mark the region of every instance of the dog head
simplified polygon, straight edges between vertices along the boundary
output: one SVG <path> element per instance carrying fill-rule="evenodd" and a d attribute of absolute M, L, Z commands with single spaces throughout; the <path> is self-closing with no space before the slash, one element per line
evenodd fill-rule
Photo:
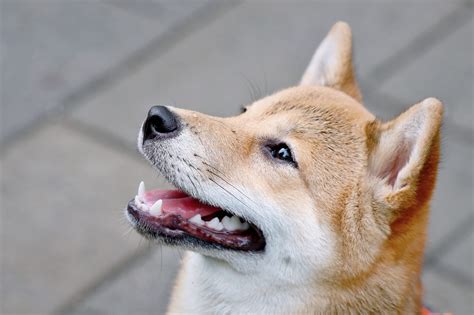
<path fill-rule="evenodd" d="M 139 131 L 138 148 L 148 161 L 176 187 L 179 191 L 148 191 L 141 185 L 137 197 L 129 203 L 126 213 L 133 226 L 147 237 L 195 251 L 204 255 L 222 260 L 241 272 L 257 272 L 286 281 L 330 281 L 347 279 L 366 273 L 378 262 L 399 255 L 421 256 L 426 220 L 426 207 L 433 189 L 439 152 L 439 130 L 443 106 L 435 99 L 426 99 L 390 122 L 380 122 L 361 103 L 361 94 L 356 82 L 352 64 L 351 31 L 347 24 L 339 22 L 332 29 L 316 51 L 299 85 L 266 97 L 247 106 L 245 112 L 235 117 L 220 118 L 168 106 L 153 106 Z"/>

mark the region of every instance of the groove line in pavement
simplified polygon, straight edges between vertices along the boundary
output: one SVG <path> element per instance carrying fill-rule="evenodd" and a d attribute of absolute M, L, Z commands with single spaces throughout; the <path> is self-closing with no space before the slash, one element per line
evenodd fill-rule
<path fill-rule="evenodd" d="M 474 288 L 474 280 L 471 275 L 465 273 L 459 270 L 440 262 L 436 264 L 429 267 L 430 270 L 434 272 L 438 275 L 450 281 L 455 284 L 471 290 Z"/>
<path fill-rule="evenodd" d="M 371 70 L 365 77 L 366 81 L 376 83 L 380 85 L 385 81 L 402 69 L 413 63 L 416 59 L 427 51 L 427 50 L 443 40 L 467 23 L 473 18 L 473 13 L 471 9 L 465 5 L 461 5 L 445 16 L 437 23 L 426 31 L 420 34 L 413 40 L 402 48 L 396 53 L 380 63 Z"/>
<path fill-rule="evenodd" d="M 230 1 L 222 1 L 210 2 L 199 8 L 187 18 L 179 21 L 173 25 L 165 32 L 156 37 L 108 70 L 86 82 L 66 96 L 54 107 L 39 114 L 37 118 L 27 125 L 20 128 L 0 142 L 1 151 L 0 156 L 4 154 L 9 148 L 13 144 L 21 138 L 33 133 L 52 118 L 69 112 L 97 94 L 106 90 L 128 75 L 140 69 L 151 61 L 158 58 L 191 34 L 211 23 L 224 14 L 241 3 L 241 0 Z"/>
<path fill-rule="evenodd" d="M 464 220 L 446 236 L 441 241 L 440 239 L 439 243 L 426 253 L 425 258 L 425 266 L 429 266 L 436 265 L 439 261 L 443 254 L 448 254 L 449 250 L 453 248 L 457 245 L 461 243 L 463 239 L 467 238 L 473 229 L 474 223 L 474 213 L 471 212 L 468 217 Z"/>
<path fill-rule="evenodd" d="M 118 278 L 126 272 L 152 256 L 154 247 L 147 245 L 142 248 L 127 256 L 121 261 L 114 265 L 100 277 L 74 294 L 71 298 L 58 307 L 52 314 L 58 315 L 69 314 L 75 310 L 80 304 L 96 293 L 101 289 Z"/>
<path fill-rule="evenodd" d="M 389 108 L 392 115 L 389 119 L 394 118 L 409 108 L 409 106 L 414 105 L 410 102 L 404 101 L 396 97 L 385 92 L 381 92 L 377 87 L 377 86 L 365 80 L 361 79 L 359 81 L 363 91 L 370 91 L 370 100 L 373 101 L 368 104 L 375 107 L 376 103 L 383 103 L 385 107 Z M 474 129 L 468 127 L 457 123 L 455 120 L 445 116 L 443 119 L 442 136 L 446 131 L 455 136 L 456 139 L 470 146 L 474 146 Z"/>
<path fill-rule="evenodd" d="M 111 133 L 106 130 L 95 125 L 89 124 L 77 119 L 73 118 L 68 118 L 63 120 L 61 124 L 64 127 L 74 131 L 79 134 L 88 138 L 102 146 L 107 147 L 121 154 L 124 154 L 135 160 L 139 162 L 144 162 L 145 160 L 142 156 L 137 149 L 136 142 L 123 140 L 122 138 L 115 135 Z M 137 129 L 137 136 L 138 134 L 138 127 Z"/>

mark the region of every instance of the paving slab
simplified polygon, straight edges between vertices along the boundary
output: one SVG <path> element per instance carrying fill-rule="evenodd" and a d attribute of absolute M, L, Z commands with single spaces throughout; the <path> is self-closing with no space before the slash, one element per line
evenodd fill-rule
<path fill-rule="evenodd" d="M 474 159 L 474 147 L 456 139 L 456 134 L 448 134 L 444 133 L 442 137 L 442 156 L 440 164 L 438 179 L 432 201 L 430 220 L 428 244 L 428 252 L 434 248 L 460 226 L 474 214 L 474 201 L 472 193 L 474 190 L 474 171 L 471 166 Z M 453 257 L 446 258 L 450 260 L 455 264 L 461 263 Z M 449 130 L 449 124 L 447 124 L 445 130 Z M 432 254 L 445 255 L 442 252 Z"/>
<path fill-rule="evenodd" d="M 99 94 L 75 112 L 74 117 L 114 133 L 126 140 L 134 139 L 137 129 L 150 106 L 154 104 L 169 104 L 201 111 L 216 115 L 229 115 L 239 112 L 239 107 L 250 102 L 253 94 L 264 94 L 295 84 L 298 80 L 317 46 L 332 25 L 339 20 L 346 20 L 351 24 L 355 38 L 356 62 L 362 76 L 423 33 L 459 7 L 459 2 L 434 1 L 405 3 L 401 5 L 395 2 L 278 2 L 250 1 L 234 8 L 203 28 L 199 29 L 138 72 L 131 74 L 113 87 Z M 117 123 L 121 126 L 120 130 L 112 130 Z M 111 125 L 105 121 L 115 121 Z"/>
<path fill-rule="evenodd" d="M 433 270 L 425 270 L 423 276 L 424 298 L 424 303 L 436 314 L 448 314 L 463 315 L 474 314 L 474 308 L 473 303 L 474 289 L 471 287 L 460 287 L 459 284 L 452 282 L 451 279 L 440 276 Z"/>
<path fill-rule="evenodd" d="M 117 8 L 125 10 L 134 15 L 152 20 L 159 23 L 168 27 L 177 20 L 180 19 L 193 12 L 200 7 L 211 1 L 207 0 L 192 1 L 186 0 L 175 1 L 163 0 L 140 0 L 136 1 L 122 0 L 105 0 L 106 3 Z"/>
<path fill-rule="evenodd" d="M 439 262 L 444 266 L 457 273 L 457 274 L 464 279 L 459 279 L 468 284 L 474 287 L 474 269 L 473 271 L 474 263 L 474 258 L 473 260 L 474 252 L 474 227 L 472 224 L 473 220 L 471 220 L 471 226 L 470 231 L 467 232 L 467 235 L 461 235 L 464 237 L 459 237 L 455 243 L 444 253 L 439 257 Z"/>
<path fill-rule="evenodd" d="M 157 245 L 152 256 L 140 264 L 129 270 L 114 281 L 110 283 L 84 302 L 78 305 L 67 314 L 83 315 L 98 314 L 138 314 L 143 315 L 150 314 L 164 314 L 166 311 L 174 281 L 182 254 L 176 249 Z"/>
<path fill-rule="evenodd" d="M 185 19 L 206 2 L 180 2 L 145 0 L 137 1 L 135 5 L 127 4 L 121 8 L 106 1 L 96 0 L 70 1 L 46 0 L 39 1 L 29 0 L 1 0 L 0 4 L 1 26 L 0 40 L 1 54 L 1 80 L 2 84 L 1 109 L 3 116 L 0 133 L 0 141 L 22 127 L 27 125 L 46 110 L 62 105 L 61 101 L 73 93 L 90 80 L 95 78 L 107 71 L 144 46 L 149 42 L 167 31 L 174 25 Z M 154 18 L 147 18 L 133 13 L 132 8 L 146 10 L 153 14 Z"/>
<path fill-rule="evenodd" d="M 50 125 L 13 146 L 2 157 L 1 199 L 1 265 L 2 285 L 0 314 L 48 314 L 67 301 L 75 298 L 77 293 L 91 285 L 115 266 L 131 255 L 136 255 L 146 243 L 134 233 L 127 233 L 129 226 L 125 220 L 122 210 L 135 193 L 140 180 L 144 179 L 151 186 L 166 187 L 146 163 L 125 154 L 109 149 L 102 143 L 81 135 L 63 125 Z"/>
<path fill-rule="evenodd" d="M 471 18 L 469 22 L 439 43 L 428 50 L 408 67 L 399 71 L 379 87 L 380 91 L 385 94 L 394 96 L 408 104 L 413 104 L 427 97 L 435 97 L 440 99 L 445 106 L 446 118 L 457 124 L 473 130 L 473 120 L 474 94 L 473 90 L 474 74 L 474 64 L 473 60 L 474 52 L 473 46 L 474 36 L 474 13 L 471 8 Z"/>

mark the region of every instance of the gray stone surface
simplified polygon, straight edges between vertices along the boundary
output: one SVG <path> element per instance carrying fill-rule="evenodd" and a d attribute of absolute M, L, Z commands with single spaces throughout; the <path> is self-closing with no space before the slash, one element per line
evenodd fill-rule
<path fill-rule="evenodd" d="M 427 97 L 435 97 L 440 99 L 445 106 L 446 118 L 452 122 L 467 128 L 473 128 L 473 118 L 474 96 L 473 92 L 474 70 L 473 58 L 474 54 L 473 44 L 474 38 L 474 15 L 471 15 L 470 21 L 461 28 L 427 51 L 414 62 L 415 66 L 410 66 L 403 69 L 380 86 L 381 93 L 395 96 L 408 104 L 413 104 Z"/>
<path fill-rule="evenodd" d="M 450 247 L 439 259 L 441 264 L 450 270 L 454 270 L 462 279 L 463 283 L 469 284 L 472 286 L 474 282 L 474 258 L 473 260 L 474 252 L 474 226 L 471 225 L 470 231 L 468 232 L 469 234 L 459 238 L 459 242 L 457 242 Z M 473 221 L 471 219 L 471 224 Z"/>
<path fill-rule="evenodd" d="M 207 26 L 195 32 L 145 68 L 129 76 L 105 93 L 99 95 L 79 108 L 74 117 L 114 133 L 126 140 L 134 139 L 137 129 L 150 106 L 157 103 L 189 108 L 218 116 L 238 113 L 240 105 L 249 103 L 252 99 L 249 85 L 253 85 L 264 94 L 293 85 L 299 80 L 316 47 L 336 20 L 346 20 L 351 24 L 355 38 L 356 62 L 362 77 L 377 65 L 434 25 L 457 7 L 456 3 L 443 1 L 406 3 L 402 6 L 394 2 L 365 5 L 353 2 L 282 2 L 269 6 L 267 2 L 252 2 L 238 6 Z M 111 130 L 115 124 L 106 124 L 106 119 L 121 124 L 120 130 Z"/>
<path fill-rule="evenodd" d="M 2 92 L 1 99 L 3 116 L 0 133 L 1 140 L 32 121 L 47 110 L 58 106 L 87 82 L 104 73 L 174 25 L 187 17 L 205 2 L 185 2 L 173 3 L 166 1 L 140 0 L 134 4 L 122 1 L 116 3 L 97 0 L 69 1 L 45 0 L 41 1 L 27 0 L 0 0 L 1 28 L 0 43 Z M 134 13 L 150 13 L 154 17 L 144 18 Z"/>
<path fill-rule="evenodd" d="M 2 300 L 0 314 L 30 314 L 49 313 L 70 299 L 128 256 L 136 254 L 144 244 L 135 233 L 127 233 L 129 229 L 122 212 L 126 204 L 136 193 L 139 181 L 143 179 L 151 186 L 164 186 L 148 166 L 136 159 L 105 148 L 102 143 L 98 143 L 61 125 L 53 125 L 45 128 L 11 148 L 2 159 L 2 184 L 1 188 L 2 226 L 1 235 L 2 245 Z"/>
<path fill-rule="evenodd" d="M 211 1 L 208 0 L 199 1 L 181 0 L 176 1 L 164 0 L 140 0 L 136 1 L 122 0 L 103 0 L 110 5 L 125 10 L 134 15 L 152 20 L 156 23 L 160 23 L 161 27 L 157 29 L 159 32 L 168 31 L 170 26 L 178 20 L 188 15 L 190 15 L 198 8 Z"/>
<path fill-rule="evenodd" d="M 474 313 L 473 299 L 474 293 L 474 289 L 471 287 L 464 287 L 459 285 L 459 283 L 453 282 L 450 278 L 441 276 L 432 270 L 425 270 L 423 275 L 424 293 L 424 298 L 425 304 L 434 312 L 443 314 L 468 315 Z"/>
<path fill-rule="evenodd" d="M 456 140 L 456 134 L 445 134 L 443 136 L 442 156 L 437 185 L 433 197 L 431 211 L 428 244 L 428 251 L 434 247 L 446 237 L 451 234 L 467 219 L 474 214 L 474 201 L 472 193 L 474 190 L 474 170 L 469 166 L 474 159 L 474 151 L 472 147 L 463 142 Z M 471 275 L 474 273 L 470 270 Z M 449 125 L 445 129 L 449 129 Z"/>
<path fill-rule="evenodd" d="M 176 249 L 165 247 L 157 247 L 152 256 L 124 274 L 115 281 L 100 290 L 94 295 L 76 308 L 66 313 L 75 315 L 108 314 L 164 314 L 166 310 L 180 259 L 183 254 Z"/>

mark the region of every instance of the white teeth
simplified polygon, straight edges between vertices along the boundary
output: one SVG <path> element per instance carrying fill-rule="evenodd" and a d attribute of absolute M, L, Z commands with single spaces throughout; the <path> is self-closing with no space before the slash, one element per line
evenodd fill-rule
<path fill-rule="evenodd" d="M 136 196 L 135 196 L 134 200 L 135 204 L 138 208 L 139 209 L 145 212 L 149 211 L 149 209 L 147 205 L 142 201 L 138 195 Z"/>
<path fill-rule="evenodd" d="M 145 212 L 149 211 L 151 215 L 156 216 L 161 215 L 162 211 L 162 200 L 157 200 L 150 208 L 147 204 L 145 200 L 145 192 L 146 190 L 145 185 L 143 181 L 141 181 L 138 188 L 138 192 L 134 199 L 135 203 L 138 208 L 139 209 Z"/>
<path fill-rule="evenodd" d="M 154 216 L 157 216 L 161 214 L 162 213 L 161 208 L 162 210 L 162 200 L 160 199 L 155 202 L 150 209 L 150 214 Z"/>
<path fill-rule="evenodd" d="M 228 216 L 226 216 L 222 219 L 222 223 L 225 229 L 229 231 L 243 230 L 247 230 L 249 228 L 249 224 L 247 222 L 241 223 L 240 219 L 236 216 L 232 216 L 230 219 Z"/>
<path fill-rule="evenodd" d="M 142 208 L 140 207 L 144 204 L 143 203 L 140 199 L 138 195 L 136 197 L 135 195 L 134 201 L 136 206 L 140 208 Z"/>
<path fill-rule="evenodd" d="M 219 231 L 223 229 L 224 227 L 222 223 L 221 223 L 217 217 L 215 217 L 210 221 L 206 223 L 207 226 L 215 230 Z"/>
<path fill-rule="evenodd" d="M 232 216 L 229 222 L 230 224 L 230 229 L 233 230 L 237 230 L 241 229 L 241 225 L 242 225 L 239 218 L 236 216 Z"/>
<path fill-rule="evenodd" d="M 204 225 L 204 221 L 202 219 L 200 214 L 198 214 L 189 219 L 190 222 L 195 224 L 198 225 L 202 225 L 200 226 Z"/>
<path fill-rule="evenodd" d="M 231 230 L 232 226 L 230 222 L 230 218 L 227 216 L 226 216 L 222 219 L 222 223 L 225 229 L 229 231 L 233 231 Z"/>
<path fill-rule="evenodd" d="M 138 188 L 138 196 L 142 201 L 146 200 L 144 199 L 145 193 L 145 185 L 143 181 L 141 181 Z"/>
<path fill-rule="evenodd" d="M 245 230 L 249 229 L 249 225 L 247 222 L 241 223 L 240 219 L 236 216 L 229 217 L 225 216 L 221 221 L 216 217 L 211 220 L 207 222 L 202 220 L 201 214 L 197 214 L 189 219 L 190 222 L 201 226 L 206 226 L 216 231 L 220 231 L 224 229 L 228 231 Z"/>

